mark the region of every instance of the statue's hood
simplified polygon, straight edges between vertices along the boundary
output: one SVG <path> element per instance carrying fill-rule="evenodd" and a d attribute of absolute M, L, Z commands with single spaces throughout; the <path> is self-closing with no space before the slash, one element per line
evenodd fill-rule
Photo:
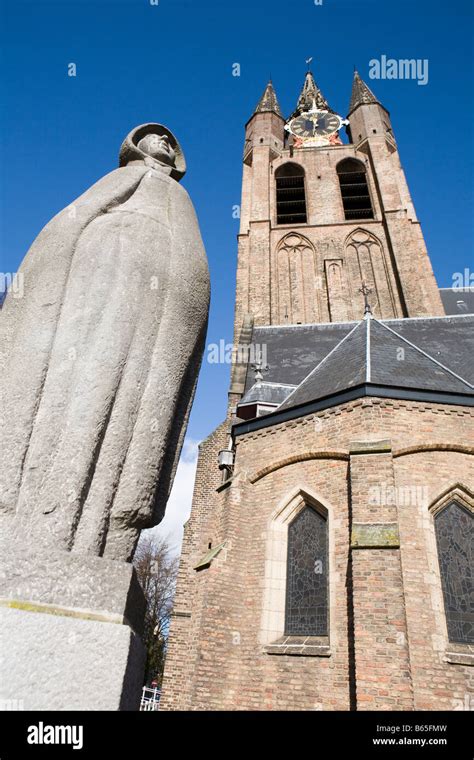
<path fill-rule="evenodd" d="M 128 134 L 121 147 L 119 157 L 119 166 L 124 166 L 133 161 L 155 161 L 157 165 L 169 170 L 170 176 L 179 181 L 184 176 L 186 169 L 186 164 L 183 151 L 174 134 L 163 125 L 156 123 L 147 123 L 136 127 Z M 148 134 L 166 135 L 169 139 L 172 146 L 175 152 L 175 166 L 170 166 L 159 162 L 155 159 L 153 159 L 137 147 L 140 140 Z"/>

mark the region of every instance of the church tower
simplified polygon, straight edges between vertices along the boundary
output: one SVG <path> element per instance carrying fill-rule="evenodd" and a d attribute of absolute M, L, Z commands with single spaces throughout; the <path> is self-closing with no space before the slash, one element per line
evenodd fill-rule
<path fill-rule="evenodd" d="M 445 314 L 399 157 L 389 113 L 355 71 L 347 125 L 349 144 L 344 144 L 339 137 L 339 129 L 344 122 L 335 115 L 315 81 L 312 72 L 308 72 L 292 118 L 285 124 L 272 83 L 268 84 L 252 116 L 246 125 L 239 240 L 235 329 L 237 338 L 246 315 L 252 315 L 256 324 L 300 324 L 318 322 L 335 322 L 357 319 L 363 311 L 362 281 L 372 290 L 373 313 L 383 319 Z"/>
<path fill-rule="evenodd" d="M 160 709 L 227 710 L 464 710 L 474 662 L 474 617 L 468 603 L 472 593 L 469 538 L 474 528 L 474 317 L 465 293 L 462 312 L 437 286 L 400 160 L 389 113 L 355 71 L 347 120 L 336 113 L 308 70 L 294 112 L 285 119 L 270 81 L 245 128 L 234 335 L 236 354 L 232 368 L 227 417 L 200 445 L 191 516 L 186 523 Z"/>

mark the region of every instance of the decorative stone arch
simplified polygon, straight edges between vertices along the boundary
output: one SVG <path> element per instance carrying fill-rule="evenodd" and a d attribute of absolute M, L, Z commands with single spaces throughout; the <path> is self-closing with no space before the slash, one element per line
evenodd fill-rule
<path fill-rule="evenodd" d="M 355 240 L 363 242 L 369 239 L 369 244 L 375 244 L 381 247 L 382 245 L 380 238 L 370 231 L 361 226 L 349 232 L 344 241 L 344 246 L 350 245 L 351 241 Z"/>
<path fill-rule="evenodd" d="M 429 508 L 430 513 L 434 516 L 438 514 L 453 501 L 455 501 L 460 504 L 466 509 L 474 514 L 474 493 L 467 485 L 460 483 L 456 483 L 456 484 L 446 489 L 430 503 Z"/>
<path fill-rule="evenodd" d="M 349 452 L 340 450 L 328 451 L 314 451 L 310 450 L 291 455 L 279 460 L 274 461 L 265 467 L 258 470 L 249 475 L 249 482 L 253 484 L 270 473 L 287 466 L 297 463 L 311 460 L 324 459 L 349 461 L 350 457 Z"/>
<path fill-rule="evenodd" d="M 328 522 L 328 548 L 329 610 L 329 631 L 334 631 L 332 602 L 335 598 L 333 563 L 334 552 L 333 517 L 334 511 L 331 505 L 305 486 L 298 486 L 287 494 L 274 509 L 268 520 L 265 536 L 266 543 L 265 558 L 265 570 L 263 588 L 263 598 L 260 635 L 260 643 L 265 646 L 273 645 L 284 637 L 285 627 L 287 563 L 288 549 L 288 530 L 290 525 L 301 512 L 308 507 L 314 510 Z M 318 637 L 318 641 L 313 643 L 312 653 L 316 655 L 329 656 L 329 637 Z M 293 652 L 285 650 L 286 655 Z"/>
<path fill-rule="evenodd" d="M 359 226 L 347 236 L 344 244 L 345 258 L 349 275 L 349 280 L 353 289 L 352 297 L 353 303 L 359 305 L 359 314 L 354 314 L 355 319 L 362 318 L 364 311 L 364 297 L 359 291 L 363 282 L 371 291 L 370 300 L 373 313 L 377 316 L 387 318 L 398 316 L 397 312 L 395 294 L 395 283 L 392 268 L 381 240 L 368 230 Z"/>
<path fill-rule="evenodd" d="M 448 607 L 445 592 L 445 585 L 448 581 L 442 571 L 443 558 L 441 554 L 438 540 L 436 520 L 443 518 L 443 514 L 449 509 L 453 508 L 464 511 L 474 519 L 474 494 L 469 487 L 462 483 L 456 483 L 445 490 L 429 504 L 428 511 L 430 516 L 429 525 L 429 556 L 430 570 L 435 581 L 432 594 L 434 601 L 435 615 L 439 631 L 444 643 L 445 659 L 450 662 L 474 665 L 474 640 L 469 641 L 461 641 L 458 632 L 458 624 L 453 619 L 452 611 Z"/>
<path fill-rule="evenodd" d="M 291 231 L 284 235 L 277 245 L 275 256 L 276 282 L 278 321 L 282 324 L 310 323 L 320 320 L 320 310 L 318 306 L 318 294 L 316 284 L 319 276 L 315 248 L 308 238 L 296 231 Z"/>
<path fill-rule="evenodd" d="M 442 442 L 437 443 L 425 444 L 418 444 L 393 451 L 393 457 L 396 458 L 429 451 L 447 451 L 470 455 L 474 455 L 474 447 L 469 445 L 461 444 L 453 444 Z"/>

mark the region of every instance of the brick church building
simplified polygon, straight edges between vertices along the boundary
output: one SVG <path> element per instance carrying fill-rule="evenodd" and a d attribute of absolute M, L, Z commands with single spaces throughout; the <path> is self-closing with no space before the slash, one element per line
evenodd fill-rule
<path fill-rule="evenodd" d="M 473 420 L 474 292 L 438 289 L 401 163 L 389 113 L 356 72 L 347 122 L 333 111 L 309 71 L 293 114 L 285 120 L 270 82 L 246 126 L 235 313 L 235 345 L 239 347 L 232 369 L 227 418 L 200 446 L 191 517 L 186 526 L 164 678 L 161 710 L 464 710 L 473 708 L 474 624 L 472 570 L 474 495 L 474 427 Z M 345 125 L 349 143 L 338 137 Z"/>

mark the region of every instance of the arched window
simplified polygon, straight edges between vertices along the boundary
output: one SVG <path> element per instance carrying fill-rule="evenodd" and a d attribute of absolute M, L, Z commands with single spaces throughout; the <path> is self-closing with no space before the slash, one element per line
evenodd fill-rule
<path fill-rule="evenodd" d="M 275 173 L 276 185 L 277 224 L 303 224 L 307 222 L 304 176 L 304 169 L 297 164 L 291 163 L 286 163 L 279 167 Z"/>
<path fill-rule="evenodd" d="M 338 164 L 337 169 L 345 217 L 346 220 L 364 219 L 372 219 L 374 216 L 367 181 L 365 168 L 362 162 L 352 159 L 345 159 Z"/>
<path fill-rule="evenodd" d="M 453 500 L 434 516 L 435 529 L 448 635 L 449 641 L 467 644 L 474 644 L 474 591 L 473 580 L 474 518 L 472 513 Z"/>
<path fill-rule="evenodd" d="M 328 601 L 329 597 L 328 548 L 328 527 L 326 518 L 310 506 L 305 506 L 288 526 L 287 584 L 286 591 L 285 634 L 299 636 L 328 636 Z"/>

